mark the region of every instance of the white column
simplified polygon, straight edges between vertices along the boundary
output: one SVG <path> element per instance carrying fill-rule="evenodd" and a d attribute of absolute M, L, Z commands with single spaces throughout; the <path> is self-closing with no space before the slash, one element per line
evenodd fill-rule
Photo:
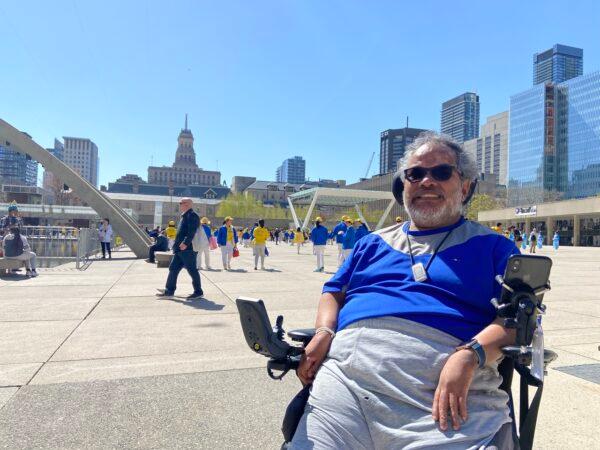
<path fill-rule="evenodd" d="M 162 219 L 163 203 L 160 201 L 155 201 L 154 210 L 154 227 L 161 226 L 162 226 Z"/>
<path fill-rule="evenodd" d="M 368 230 L 370 230 L 370 228 L 359 207 L 358 204 L 355 204 L 355 208 L 360 219 L 361 219 L 362 223 L 366 225 Z"/>
<path fill-rule="evenodd" d="M 378 222 L 375 229 L 376 230 L 380 229 L 383 225 L 383 224 L 389 215 L 395 203 L 395 199 L 392 199 L 386 208 L 382 216 Z"/>
<path fill-rule="evenodd" d="M 302 227 L 303 231 L 307 226 L 318 198 L 318 190 L 314 195 L 313 199 L 311 203 L 308 211 L 303 223 Z"/>
<path fill-rule="evenodd" d="M 292 215 L 294 221 L 295 227 L 296 228 L 300 227 L 300 223 L 297 216 L 294 206 L 291 199 L 288 197 L 287 199 Z"/>

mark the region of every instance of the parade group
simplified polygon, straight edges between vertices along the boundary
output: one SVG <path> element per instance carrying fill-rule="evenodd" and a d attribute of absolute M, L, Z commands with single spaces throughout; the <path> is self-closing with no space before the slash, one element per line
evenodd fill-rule
<path fill-rule="evenodd" d="M 322 217 L 316 217 L 313 228 L 303 230 L 299 227 L 286 229 L 278 228 L 268 229 L 263 218 L 248 227 L 235 227 L 233 217 L 225 217 L 221 227 L 211 227 L 211 223 L 207 217 L 201 217 L 200 223 L 203 233 L 199 233 L 199 237 L 197 257 L 197 269 L 213 270 L 210 264 L 210 251 L 220 249 L 221 253 L 223 270 L 231 270 L 231 260 L 239 255 L 238 245 L 248 248 L 252 248 L 254 257 L 254 270 L 265 270 L 265 259 L 269 254 L 267 246 L 268 240 L 275 245 L 286 244 L 296 247 L 298 255 L 305 244 L 312 242 L 312 251 L 316 258 L 316 265 L 315 272 L 324 272 L 324 251 L 327 244 L 336 244 L 338 249 L 337 263 L 340 267 L 352 250 L 358 240 L 371 232 L 361 218 L 354 219 L 344 214 L 338 223 L 330 230 L 324 225 Z M 157 227 L 153 230 L 146 230 L 150 237 L 155 238 L 155 244 L 150 247 L 148 262 L 155 263 L 155 252 L 172 250 L 177 232 L 175 221 L 170 221 L 164 229 Z M 402 219 L 397 217 L 396 222 L 401 223 Z"/>

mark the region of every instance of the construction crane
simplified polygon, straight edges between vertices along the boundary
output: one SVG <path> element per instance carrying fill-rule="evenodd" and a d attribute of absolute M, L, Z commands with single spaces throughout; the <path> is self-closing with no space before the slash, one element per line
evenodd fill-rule
<path fill-rule="evenodd" d="M 366 171 L 365 176 L 364 178 L 367 179 L 368 177 L 369 172 L 375 155 L 375 152 L 373 152 L 370 158 Z"/>

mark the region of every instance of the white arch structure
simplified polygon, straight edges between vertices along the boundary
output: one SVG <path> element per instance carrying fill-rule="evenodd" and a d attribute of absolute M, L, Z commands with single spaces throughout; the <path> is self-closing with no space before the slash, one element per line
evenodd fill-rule
<path fill-rule="evenodd" d="M 151 242 L 145 231 L 140 229 L 137 223 L 117 205 L 104 195 L 94 186 L 81 176 L 74 170 L 31 139 L 29 136 L 0 119 L 0 143 L 8 148 L 29 156 L 55 175 L 71 188 L 80 198 L 91 206 L 100 216 L 109 218 L 114 228 L 118 230 L 124 241 L 138 258 L 146 258 L 148 254 L 148 249 Z"/>
<path fill-rule="evenodd" d="M 347 207 L 354 206 L 358 215 L 366 226 L 372 230 L 376 230 L 380 229 L 391 211 L 395 203 L 395 199 L 391 191 L 379 191 L 361 190 L 338 188 L 330 188 L 316 187 L 309 189 L 300 191 L 288 196 L 288 202 L 294 221 L 296 227 L 306 228 L 316 205 Z M 377 200 L 386 200 L 389 202 L 377 224 L 372 229 L 367 223 L 359 206 L 365 203 Z M 310 205 L 306 216 L 301 226 L 293 203 Z"/>

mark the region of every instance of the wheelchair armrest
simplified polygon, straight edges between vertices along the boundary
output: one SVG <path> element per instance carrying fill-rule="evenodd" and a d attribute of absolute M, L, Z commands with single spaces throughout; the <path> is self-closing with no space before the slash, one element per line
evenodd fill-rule
<path fill-rule="evenodd" d="M 288 337 L 293 341 L 297 342 L 301 342 L 304 347 L 311 341 L 315 334 L 316 329 L 312 328 L 307 328 L 305 329 L 300 329 L 292 330 L 287 333 Z"/>
<path fill-rule="evenodd" d="M 530 347 L 510 346 L 502 347 L 502 351 L 505 356 L 511 358 L 517 363 L 524 365 L 528 365 L 531 363 L 532 353 L 532 348 Z M 558 355 L 553 351 L 548 349 L 544 349 L 544 364 L 545 366 L 552 362 L 556 359 Z"/>

